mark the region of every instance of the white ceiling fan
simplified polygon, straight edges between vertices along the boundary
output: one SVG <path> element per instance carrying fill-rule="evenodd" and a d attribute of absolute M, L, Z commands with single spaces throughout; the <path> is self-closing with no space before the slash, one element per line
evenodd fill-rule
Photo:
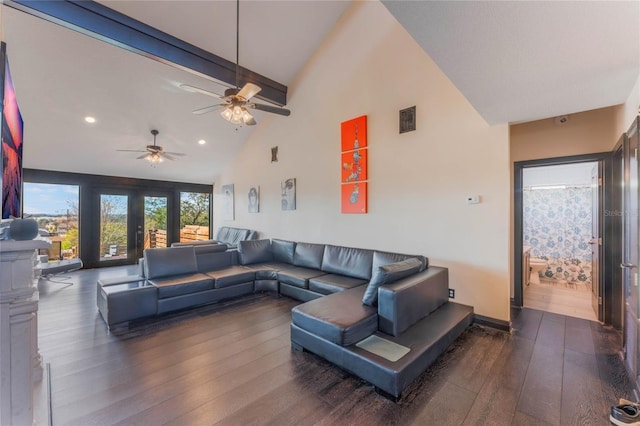
<path fill-rule="evenodd" d="M 145 149 L 141 150 L 137 150 L 119 149 L 116 151 L 127 152 L 132 152 L 145 153 L 137 157 L 136 159 L 145 159 L 154 164 L 162 162 L 166 159 L 173 161 L 175 161 L 177 156 L 183 156 L 186 154 L 175 152 L 170 152 L 164 151 L 163 147 L 156 144 L 156 137 L 160 132 L 154 128 L 151 132 L 153 136 L 153 145 L 146 145 Z"/>
<path fill-rule="evenodd" d="M 193 86 L 186 84 L 181 84 L 180 87 L 185 90 L 190 92 L 199 93 L 217 98 L 226 102 L 194 110 L 193 114 L 203 114 L 222 109 L 221 116 L 226 120 L 234 124 L 256 125 L 256 121 L 247 108 L 249 108 L 285 116 L 289 116 L 291 112 L 287 109 L 253 102 L 250 100 L 262 90 L 258 85 L 248 82 L 241 89 L 239 85 L 239 0 L 236 0 L 236 21 L 237 26 L 236 37 L 236 87 L 225 90 L 224 96 Z"/>

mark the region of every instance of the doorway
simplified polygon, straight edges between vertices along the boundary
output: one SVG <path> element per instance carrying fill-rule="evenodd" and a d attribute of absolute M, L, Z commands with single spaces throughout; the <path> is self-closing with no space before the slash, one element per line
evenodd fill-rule
<path fill-rule="evenodd" d="M 523 167 L 522 192 L 523 213 L 522 218 L 523 254 L 528 261 L 523 274 L 523 306 L 544 311 L 597 321 L 599 309 L 599 269 L 601 241 L 599 226 L 599 213 L 601 180 L 599 163 L 595 161 Z"/>
<path fill-rule="evenodd" d="M 604 248 L 612 242 L 608 229 L 609 223 L 605 224 L 603 220 L 604 206 L 611 202 L 605 195 L 610 193 L 602 188 L 610 184 L 611 162 L 612 153 L 598 153 L 574 156 L 514 162 L 514 261 L 513 265 L 514 277 L 513 298 L 512 303 L 515 308 L 525 306 L 524 298 L 527 287 L 531 288 L 531 278 L 538 278 L 543 286 L 567 287 L 567 291 L 582 290 L 583 304 L 589 307 L 584 309 L 589 315 L 589 319 L 603 322 L 605 318 L 604 307 L 611 298 L 610 279 L 605 282 L 602 278 L 605 274 L 605 265 L 610 270 L 610 259 L 603 257 Z M 569 181 L 559 181 L 553 178 L 552 169 L 543 169 L 549 166 L 568 166 L 581 164 L 583 177 L 579 190 L 591 202 L 585 203 L 583 208 L 576 210 L 573 199 L 569 199 L 566 207 L 562 207 L 562 216 L 578 215 L 576 220 L 583 222 L 577 232 L 570 227 L 568 228 L 570 240 L 564 235 L 556 235 L 554 241 L 545 241 L 545 248 L 568 248 L 569 252 L 582 253 L 582 258 L 576 256 L 559 253 L 548 253 L 525 250 L 527 245 L 533 246 L 530 231 L 525 244 L 524 207 L 524 198 L 530 196 L 531 187 L 542 187 L 533 189 L 544 203 L 550 203 L 545 197 L 545 191 L 557 190 L 561 191 L 576 185 Z M 543 180 L 538 183 L 528 183 L 525 191 L 524 179 L 525 170 L 536 170 Z M 533 256 L 537 274 L 531 274 L 530 256 Z M 539 231 L 546 232 L 543 236 L 551 234 L 551 229 L 542 230 L 544 223 L 539 226 Z M 578 296 L 575 292 L 569 294 L 569 304 Z M 558 205 L 553 213 L 557 215 L 560 211 Z M 588 216 L 596 219 L 587 221 Z M 581 236 L 581 241 L 573 241 Z M 577 316 L 568 311 L 566 314 Z"/>
<path fill-rule="evenodd" d="M 97 232 L 99 244 L 94 245 L 95 254 L 101 266 L 113 266 L 133 263 L 142 257 L 144 248 L 167 247 L 173 227 L 170 219 L 170 193 L 115 189 L 103 189 L 98 192 L 94 211 L 98 212 L 97 222 L 99 227 Z"/>

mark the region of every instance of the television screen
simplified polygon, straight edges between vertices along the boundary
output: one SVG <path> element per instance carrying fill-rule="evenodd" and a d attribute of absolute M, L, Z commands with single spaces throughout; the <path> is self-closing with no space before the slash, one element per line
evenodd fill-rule
<path fill-rule="evenodd" d="M 21 217 L 22 175 L 23 131 L 23 121 L 18 106 L 12 80 L 7 57 L 3 54 L 4 60 L 0 65 L 4 66 L 3 103 L 1 132 L 2 160 L 2 218 Z"/>

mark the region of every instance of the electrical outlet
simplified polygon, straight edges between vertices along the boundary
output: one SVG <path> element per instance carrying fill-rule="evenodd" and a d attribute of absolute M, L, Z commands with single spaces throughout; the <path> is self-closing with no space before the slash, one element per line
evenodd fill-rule
<path fill-rule="evenodd" d="M 455 289 L 451 289 L 450 287 L 449 292 L 449 298 L 454 299 L 455 297 Z"/>

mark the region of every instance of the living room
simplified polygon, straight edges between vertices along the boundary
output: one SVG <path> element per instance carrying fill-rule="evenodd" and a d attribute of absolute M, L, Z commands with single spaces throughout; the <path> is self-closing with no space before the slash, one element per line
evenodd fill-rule
<path fill-rule="evenodd" d="M 206 176 L 194 162 L 204 156 L 195 151 L 173 163 L 165 162 L 153 168 L 133 162 L 113 161 L 121 168 L 108 173 L 109 161 L 100 160 L 102 169 L 93 168 L 95 174 L 133 178 L 213 185 L 212 232 L 223 226 L 256 229 L 265 237 L 428 255 L 431 264 L 449 268 L 450 287 L 455 290 L 455 302 L 473 306 L 476 314 L 503 326 L 512 322 L 511 299 L 516 291 L 513 204 L 513 162 L 610 152 L 636 116 L 640 99 L 636 57 L 630 81 L 624 69 L 624 95 L 611 100 L 608 94 L 588 99 L 588 107 L 566 109 L 561 96 L 577 98 L 576 93 L 560 93 L 550 80 L 537 81 L 535 89 L 548 97 L 537 98 L 546 109 L 544 115 L 522 115 L 517 119 L 506 119 L 502 108 L 517 108 L 505 101 L 524 97 L 517 90 L 483 109 L 470 100 L 475 94 L 468 94 L 443 72 L 448 66 L 426 54 L 424 47 L 417 43 L 383 3 L 369 2 L 350 4 L 288 85 L 286 107 L 292 111 L 290 118 L 263 114 L 249 134 L 216 116 L 185 116 L 187 121 L 201 128 L 214 119 L 228 126 L 223 137 L 228 161 L 222 165 L 214 152 L 204 161 L 220 172 Z M 369 151 L 368 214 L 342 214 L 340 192 L 340 124 L 345 121 L 366 114 Z M 148 126 L 159 127 L 158 142 L 171 151 L 188 149 L 169 138 L 164 142 L 163 119 L 142 118 L 139 107 L 133 117 L 145 125 L 134 132 L 127 126 L 130 143 L 112 143 L 105 147 L 93 147 L 73 157 L 91 157 L 91 149 L 105 157 L 125 155 L 114 151 L 118 148 L 133 148 L 151 143 Z M 47 158 L 30 159 L 29 135 L 38 124 L 25 115 L 24 168 L 89 173 L 88 164 L 56 166 Z M 296 184 L 296 210 L 281 210 L 281 182 L 294 177 Z M 224 220 L 220 202 L 222 185 L 234 184 L 235 200 L 233 220 Z M 416 105 L 416 131 L 398 134 L 398 110 Z M 175 88 L 185 112 L 207 105 L 208 98 L 197 100 Z M 248 190 L 258 185 L 260 189 L 260 212 L 248 213 Z M 545 124 L 560 115 L 570 114 L 570 121 L 563 127 Z M 497 46 L 487 63 L 499 63 L 501 46 Z M 6 34 L 9 61 L 13 56 L 10 34 Z M 467 197 L 478 195 L 479 204 L 466 204 Z M 12 67 L 19 97 L 20 74 Z M 203 86 L 203 81 L 190 76 L 188 83 Z M 200 175 L 189 175 L 192 160 Z M 273 147 L 277 147 L 278 161 L 271 161 Z M 480 68 L 466 70 L 484 78 Z M 17 11 L 6 12 L 3 4 L 3 18 Z M 125 52 L 139 60 L 147 59 Z M 560 137 L 568 143 L 556 143 Z"/>

